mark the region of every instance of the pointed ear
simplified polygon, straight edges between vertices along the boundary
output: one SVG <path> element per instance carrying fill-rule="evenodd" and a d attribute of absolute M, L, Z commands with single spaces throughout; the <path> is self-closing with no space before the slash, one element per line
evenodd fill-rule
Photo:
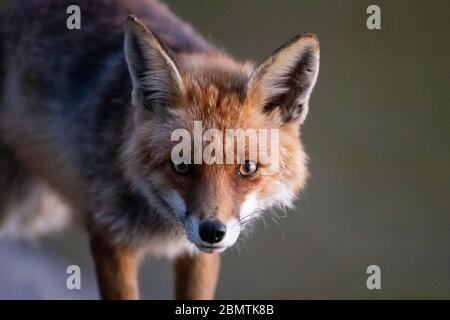
<path fill-rule="evenodd" d="M 269 113 L 275 110 L 279 110 L 283 122 L 296 121 L 302 124 L 307 115 L 309 98 L 316 81 L 319 69 L 319 63 L 320 51 L 318 38 L 312 34 L 303 34 L 292 39 L 278 49 L 268 58 L 261 64 L 257 68 L 251 77 L 248 87 L 248 97 L 262 107 L 265 112 Z"/>
<path fill-rule="evenodd" d="M 139 105 L 143 105 L 151 111 L 158 107 L 163 107 L 171 104 L 182 89 L 182 82 L 180 73 L 174 61 L 163 47 L 159 40 L 134 16 L 128 16 L 125 33 L 125 57 L 132 80 L 133 86 L 133 103 Z"/>

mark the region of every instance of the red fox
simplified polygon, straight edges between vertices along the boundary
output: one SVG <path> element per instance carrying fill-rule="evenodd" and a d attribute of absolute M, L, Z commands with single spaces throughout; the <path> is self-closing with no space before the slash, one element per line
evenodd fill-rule
<path fill-rule="evenodd" d="M 139 261 L 144 253 L 161 254 L 173 259 L 175 275 L 175 297 L 181 299 L 213 299 L 218 275 L 220 252 L 233 245 L 242 231 L 266 209 L 276 206 L 290 206 L 307 179 L 307 156 L 300 140 L 300 128 L 308 112 L 308 103 L 319 71 L 319 42 L 315 34 L 301 34 L 288 41 L 260 64 L 240 63 L 210 43 L 160 3 L 152 0 L 29 0 L 13 1 L 0 14 L 0 235 L 30 234 L 61 226 L 68 216 L 82 224 L 88 231 L 101 297 L 105 299 L 139 299 L 137 278 Z M 244 152 L 240 162 L 235 159 L 243 153 L 236 153 L 229 162 L 208 164 L 202 161 L 174 160 L 173 151 L 178 141 L 173 141 L 173 133 L 179 129 L 194 135 L 211 129 L 276 130 L 280 141 L 276 149 L 260 144 L 256 146 L 278 154 L 278 169 L 271 174 L 262 174 L 267 165 L 247 155 L 251 136 L 239 140 Z M 66 26 L 66 10 L 69 5 L 78 5 L 81 10 L 81 30 L 68 30 Z M 195 150 L 183 150 L 183 159 Z"/>

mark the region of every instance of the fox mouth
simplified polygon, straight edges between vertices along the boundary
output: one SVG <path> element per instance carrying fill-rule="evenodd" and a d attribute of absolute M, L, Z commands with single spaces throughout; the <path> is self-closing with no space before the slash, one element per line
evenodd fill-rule
<path fill-rule="evenodd" d="M 196 246 L 198 247 L 197 248 L 202 251 L 207 253 L 220 252 L 226 249 L 226 246 L 212 245 L 205 245 L 200 244 Z"/>

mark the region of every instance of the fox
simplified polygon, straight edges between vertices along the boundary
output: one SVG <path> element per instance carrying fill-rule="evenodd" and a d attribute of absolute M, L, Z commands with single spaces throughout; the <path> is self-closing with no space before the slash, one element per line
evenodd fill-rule
<path fill-rule="evenodd" d="M 177 16 L 164 4 L 155 0 L 25 0 L 9 2 L 0 13 L 0 237 L 32 237 L 70 225 L 79 225 L 88 234 L 90 253 L 94 262 L 100 297 L 104 299 L 139 299 L 138 268 L 144 254 L 165 256 L 172 262 L 174 275 L 174 298 L 179 299 L 213 299 L 217 285 L 221 253 L 235 244 L 243 233 L 270 208 L 290 206 L 305 187 L 308 176 L 308 157 L 301 141 L 301 128 L 308 114 L 310 97 L 318 76 L 320 56 L 319 39 L 314 33 L 302 33 L 292 38 L 259 63 L 237 61 L 223 49 L 208 41 L 189 24 Z M 249 139 L 239 140 L 245 151 L 241 161 L 208 164 L 204 162 L 174 161 L 172 155 L 174 147 L 173 132 L 179 128 L 194 135 L 196 121 L 202 122 L 201 132 L 211 129 L 275 129 L 278 133 L 278 168 L 273 174 L 261 174 L 266 165 L 248 157 Z M 69 30 L 66 25 L 68 5 L 80 6 L 81 29 Z"/>

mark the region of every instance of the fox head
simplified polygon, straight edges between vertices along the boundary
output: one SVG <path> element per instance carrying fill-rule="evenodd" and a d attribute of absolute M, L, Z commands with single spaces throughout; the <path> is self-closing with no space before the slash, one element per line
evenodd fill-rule
<path fill-rule="evenodd" d="M 199 249 L 206 252 L 221 251 L 233 245 L 246 225 L 268 208 L 274 206 L 290 206 L 298 193 L 304 186 L 307 176 L 307 157 L 300 140 L 300 127 L 307 115 L 309 98 L 317 78 L 319 67 L 319 45 L 317 37 L 311 34 L 303 34 L 292 39 L 278 49 L 262 63 L 255 67 L 249 63 L 241 64 L 222 54 L 175 54 L 166 49 L 156 36 L 134 17 L 128 17 L 125 35 L 125 55 L 133 86 L 132 100 L 133 114 L 129 124 L 129 134 L 123 153 L 126 159 L 127 175 L 134 186 L 147 197 L 150 204 L 177 221 L 183 228 L 188 239 Z M 270 156 L 268 161 L 263 162 L 249 152 L 252 144 L 256 146 L 256 156 L 262 149 Z M 264 129 L 272 137 L 277 137 L 276 144 L 260 142 L 259 136 Z M 184 134 L 193 137 L 182 152 L 174 152 Z M 243 130 L 245 135 L 231 135 L 231 139 L 224 142 L 219 141 L 231 130 Z M 205 158 L 206 150 L 216 161 L 212 163 Z M 230 156 L 226 159 L 217 155 L 224 153 Z M 182 160 L 173 157 L 181 153 Z M 214 134 L 204 138 L 212 129 Z"/>

